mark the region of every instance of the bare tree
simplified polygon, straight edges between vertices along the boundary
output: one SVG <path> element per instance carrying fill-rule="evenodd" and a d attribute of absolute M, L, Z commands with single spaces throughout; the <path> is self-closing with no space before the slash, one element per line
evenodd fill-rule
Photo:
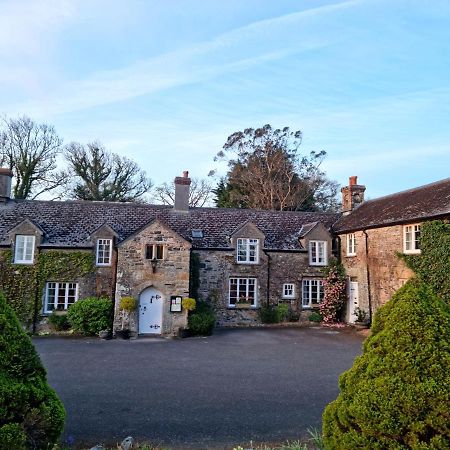
<path fill-rule="evenodd" d="M 57 157 L 61 153 L 63 140 L 58 136 L 53 126 L 45 124 L 38 124 L 29 118 L 25 116 L 17 119 L 4 118 L 1 123 L 0 134 L 0 166 L 4 165 L 10 168 L 14 175 L 13 196 L 18 199 L 34 199 L 43 194 L 65 186 L 66 174 L 57 170 Z"/>
<path fill-rule="evenodd" d="M 327 195 L 327 188 L 332 187 L 325 175 L 319 168 L 326 155 L 325 151 L 312 152 L 308 155 L 299 155 L 299 149 L 302 139 L 302 133 L 298 131 L 292 131 L 287 127 L 280 129 L 273 129 L 269 124 L 257 129 L 248 128 L 243 131 L 236 132 L 229 136 L 221 151 L 217 155 L 215 160 L 227 160 L 229 169 L 225 178 L 221 180 L 215 190 L 217 206 L 270 209 L 277 210 L 307 210 L 324 209 L 319 204 L 318 192 L 324 199 Z"/>
<path fill-rule="evenodd" d="M 211 183 L 204 179 L 192 178 L 189 193 L 189 205 L 192 207 L 202 207 L 208 204 L 212 199 L 213 194 Z M 173 182 L 171 183 L 166 183 L 154 188 L 153 198 L 158 202 L 168 205 L 173 205 L 175 201 L 175 186 Z"/>
<path fill-rule="evenodd" d="M 132 160 L 108 151 L 98 142 L 89 143 L 85 146 L 72 141 L 65 149 L 65 156 L 69 166 L 69 170 L 75 179 L 70 195 L 71 197 L 84 200 L 113 201 L 121 202 L 142 200 L 143 195 L 149 191 L 152 185 L 151 181 L 143 170 Z"/>

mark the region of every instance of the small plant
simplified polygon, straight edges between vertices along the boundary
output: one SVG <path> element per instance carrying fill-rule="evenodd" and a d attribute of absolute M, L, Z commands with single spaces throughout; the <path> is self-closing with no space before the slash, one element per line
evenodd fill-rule
<path fill-rule="evenodd" d="M 53 327 L 56 331 L 65 331 L 70 329 L 70 323 L 68 319 L 66 314 L 59 314 L 55 312 L 54 312 L 48 317 L 48 321 Z"/>
<path fill-rule="evenodd" d="M 314 311 L 310 313 L 308 317 L 308 320 L 312 322 L 318 323 L 322 322 L 323 318 L 321 314 L 315 311 Z"/>
<path fill-rule="evenodd" d="M 323 442 L 323 438 L 321 432 L 316 428 L 309 428 L 308 431 L 311 437 L 311 440 L 317 450 L 326 450 L 325 446 Z"/>
<path fill-rule="evenodd" d="M 368 313 L 364 310 L 358 307 L 356 308 L 355 309 L 353 315 L 356 316 L 356 322 L 361 323 L 366 323 L 368 319 Z"/>
<path fill-rule="evenodd" d="M 289 322 L 298 322 L 300 319 L 300 314 L 298 312 L 290 310 L 292 311 L 289 312 L 289 316 L 288 318 Z"/>
<path fill-rule="evenodd" d="M 97 335 L 100 331 L 111 328 L 113 312 L 113 307 L 112 302 L 108 298 L 88 297 L 73 304 L 68 310 L 67 317 L 74 330 L 85 335 Z"/>
<path fill-rule="evenodd" d="M 130 312 L 135 310 L 137 306 L 137 302 L 135 298 L 134 297 L 126 296 L 127 297 L 122 297 L 119 304 L 119 308 L 124 311 Z"/>
<path fill-rule="evenodd" d="M 198 302 L 197 304 L 196 311 L 188 315 L 188 324 L 189 330 L 192 335 L 205 335 L 207 336 L 212 334 L 213 329 L 215 322 L 215 315 L 210 305 L 204 302 Z"/>
<path fill-rule="evenodd" d="M 276 310 L 277 322 L 281 322 L 287 319 L 289 315 L 289 306 L 286 304 L 284 303 L 280 303 L 282 304 L 278 304 L 275 309 Z"/>
<path fill-rule="evenodd" d="M 196 300 L 192 298 L 183 298 L 182 302 L 182 306 L 185 310 L 190 311 L 191 311 L 195 310 L 196 306 Z"/>
<path fill-rule="evenodd" d="M 262 306 L 259 312 L 261 322 L 265 324 L 268 324 L 277 323 L 278 319 L 277 313 L 276 309 L 272 306 Z"/>

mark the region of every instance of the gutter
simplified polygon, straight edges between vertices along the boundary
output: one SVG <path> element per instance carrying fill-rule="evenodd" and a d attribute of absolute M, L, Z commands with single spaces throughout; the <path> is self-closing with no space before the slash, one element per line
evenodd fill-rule
<path fill-rule="evenodd" d="M 369 316 L 369 323 L 371 326 L 372 322 L 372 300 L 370 282 L 370 273 L 368 261 L 369 256 L 368 247 L 368 235 L 366 229 L 362 230 L 365 236 L 365 246 L 366 262 L 366 266 L 367 288 L 368 294 Z"/>
<path fill-rule="evenodd" d="M 270 305 L 270 275 L 271 257 L 267 251 L 264 251 L 264 252 L 268 259 L 267 272 L 267 283 L 266 302 L 266 306 L 269 307 Z"/>
<path fill-rule="evenodd" d="M 40 291 L 39 287 L 39 263 L 40 247 L 37 247 L 36 250 L 35 258 L 37 259 L 37 265 L 38 269 L 36 270 L 35 277 L 35 284 L 34 305 L 33 319 L 32 328 L 32 334 L 34 335 L 36 331 L 37 320 L 38 316 L 39 292 Z"/>

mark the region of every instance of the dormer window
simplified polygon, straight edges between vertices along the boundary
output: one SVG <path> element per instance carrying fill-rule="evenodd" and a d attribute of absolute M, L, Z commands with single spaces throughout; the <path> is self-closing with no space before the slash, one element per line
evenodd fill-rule
<path fill-rule="evenodd" d="M 259 239 L 239 238 L 237 240 L 237 262 L 244 264 L 257 264 L 259 261 Z"/>
<path fill-rule="evenodd" d="M 145 254 L 145 258 L 151 260 L 163 260 L 165 255 L 164 246 L 165 245 L 159 244 L 148 244 L 147 246 L 146 244 Z"/>
<path fill-rule="evenodd" d="M 404 226 L 404 253 L 420 253 L 420 231 L 421 227 L 420 224 L 416 224 L 412 225 L 408 225 Z"/>
<path fill-rule="evenodd" d="M 15 240 L 15 246 L 14 263 L 19 264 L 33 264 L 34 258 L 35 236 L 29 235 L 16 235 Z"/>
<path fill-rule="evenodd" d="M 96 266 L 110 266 L 112 258 L 112 239 L 97 239 Z"/>
<path fill-rule="evenodd" d="M 327 241 L 319 241 L 313 240 L 309 242 L 309 261 L 310 265 L 323 266 L 327 265 Z"/>

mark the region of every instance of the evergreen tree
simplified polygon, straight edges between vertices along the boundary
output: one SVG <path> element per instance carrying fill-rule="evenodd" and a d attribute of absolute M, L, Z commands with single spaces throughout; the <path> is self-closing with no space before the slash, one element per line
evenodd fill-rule
<path fill-rule="evenodd" d="M 391 300 L 377 311 L 372 328 L 372 335 L 365 341 L 363 354 L 355 360 L 353 367 L 342 375 L 339 381 L 340 393 L 337 399 L 327 406 L 323 415 L 323 435 L 325 447 L 329 450 L 375 449 L 450 449 L 450 307 L 425 284 L 417 280 L 412 280 L 395 293 Z"/>
<path fill-rule="evenodd" d="M 3 295 L 0 291 L 0 442 L 0 450 L 50 449 L 57 442 L 63 429 L 65 417 L 64 407 L 54 391 L 48 385 L 46 379 L 46 372 L 30 339 L 23 330 L 11 307 L 7 304 Z"/>

